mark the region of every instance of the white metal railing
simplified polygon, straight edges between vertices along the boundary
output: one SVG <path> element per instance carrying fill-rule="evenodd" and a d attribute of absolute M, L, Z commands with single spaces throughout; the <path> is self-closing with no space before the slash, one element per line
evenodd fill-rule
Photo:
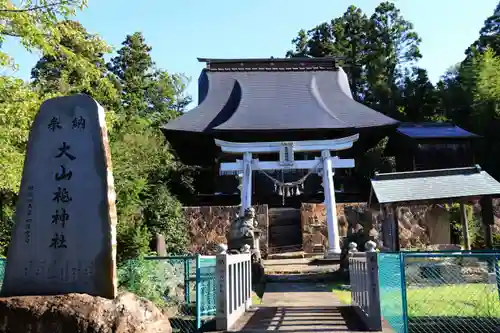
<path fill-rule="evenodd" d="M 351 290 L 351 299 L 352 305 L 359 316 L 370 330 L 378 331 L 383 329 L 382 328 L 379 289 L 377 252 L 353 252 L 349 254 L 349 270 Z"/>
<path fill-rule="evenodd" d="M 217 309 L 216 316 L 216 326 L 217 330 L 228 330 L 244 312 L 252 305 L 251 259 L 250 253 L 236 254 L 229 254 L 223 253 L 216 256 L 216 266 L 217 300 L 216 305 Z"/>

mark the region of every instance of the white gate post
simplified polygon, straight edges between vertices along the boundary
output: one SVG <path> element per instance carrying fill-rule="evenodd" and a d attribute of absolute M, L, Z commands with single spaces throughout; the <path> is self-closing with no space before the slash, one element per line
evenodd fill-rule
<path fill-rule="evenodd" d="M 246 151 L 243 155 L 243 177 L 242 181 L 241 200 L 241 204 L 240 215 L 242 216 L 244 215 L 244 211 L 252 205 L 252 154 Z"/>
<path fill-rule="evenodd" d="M 328 248 L 325 257 L 341 253 L 338 231 L 338 226 L 336 204 L 335 198 L 334 183 L 333 179 L 334 173 L 332 166 L 331 155 L 329 150 L 322 150 L 323 168 L 323 182 L 326 212 L 327 218 L 328 240 Z"/>

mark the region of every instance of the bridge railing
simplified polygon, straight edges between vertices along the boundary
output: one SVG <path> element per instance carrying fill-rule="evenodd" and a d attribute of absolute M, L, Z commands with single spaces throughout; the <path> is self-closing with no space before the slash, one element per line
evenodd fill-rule
<path fill-rule="evenodd" d="M 250 253 L 238 254 L 224 254 L 216 255 L 216 268 L 217 300 L 216 326 L 218 330 L 229 330 L 236 321 L 252 304 L 251 258 Z"/>
<path fill-rule="evenodd" d="M 378 331 L 382 329 L 379 291 L 378 270 L 377 252 L 355 252 L 349 254 L 349 272 L 351 288 L 351 303 L 354 308 L 369 330 Z"/>

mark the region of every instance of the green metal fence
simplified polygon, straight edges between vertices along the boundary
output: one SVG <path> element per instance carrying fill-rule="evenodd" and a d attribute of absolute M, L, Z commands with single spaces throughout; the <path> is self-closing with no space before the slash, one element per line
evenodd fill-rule
<path fill-rule="evenodd" d="M 0 259 L 0 291 L 2 287 L 2 284 L 5 272 L 5 266 L 6 262 L 5 259 L 1 258 Z"/>
<path fill-rule="evenodd" d="M 195 332 L 206 322 L 212 319 L 216 312 L 216 289 L 215 278 L 216 260 L 215 256 L 205 256 L 198 255 L 190 256 L 147 257 L 145 261 L 154 268 L 147 275 L 152 283 L 152 288 L 163 295 L 164 305 L 174 332 L 190 333 Z M 131 261 L 126 265 L 129 267 L 126 279 L 143 278 L 145 274 L 136 268 L 139 261 Z M 136 291 L 133 286 L 130 291 L 135 292 L 139 295 L 145 291 Z M 143 286 L 148 284 L 140 281 Z"/>
<path fill-rule="evenodd" d="M 379 285 L 380 307 L 382 318 L 391 326 L 395 333 L 407 333 L 404 298 L 405 292 L 404 272 L 403 257 L 400 253 L 379 253 L 378 257 L 379 275 Z"/>
<path fill-rule="evenodd" d="M 141 296 L 149 299 L 166 309 L 173 332 L 186 333 L 196 332 L 205 322 L 213 318 L 216 312 L 216 289 L 215 278 L 216 260 L 215 256 L 196 256 L 147 257 L 143 260 L 131 260 L 119 266 L 118 273 L 120 287 Z M 2 284 L 5 266 L 5 259 L 0 259 L 0 289 Z"/>
<path fill-rule="evenodd" d="M 498 260 L 500 256 L 500 252 L 480 252 L 462 251 L 448 252 L 417 252 L 383 253 L 379 254 L 379 276 L 381 309 L 382 315 L 396 333 L 464 333 L 473 332 L 492 333 L 500 331 L 500 274 Z"/>

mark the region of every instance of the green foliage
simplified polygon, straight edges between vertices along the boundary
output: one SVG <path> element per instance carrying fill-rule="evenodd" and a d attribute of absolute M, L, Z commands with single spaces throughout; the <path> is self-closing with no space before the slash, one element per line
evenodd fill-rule
<path fill-rule="evenodd" d="M 172 265 L 166 261 L 162 261 L 138 259 L 125 262 L 119 267 L 118 271 L 119 287 L 151 301 L 156 305 L 163 308 L 169 305 L 177 304 L 184 300 L 177 299 L 177 290 L 184 282 L 184 276 L 178 273 Z"/>
<path fill-rule="evenodd" d="M 81 65 L 85 65 L 77 55 L 66 49 L 59 44 L 61 37 L 60 32 L 55 26 L 60 18 L 65 18 L 73 16 L 77 10 L 86 6 L 87 0 L 65 0 L 61 1 L 55 0 L 23 1 L 18 5 L 14 4 L 11 0 L 0 0 L 0 19 L 2 22 L 2 28 L 0 34 L 0 45 L 4 42 L 7 37 L 11 37 L 18 38 L 20 43 L 29 50 L 40 50 L 45 53 L 54 54 L 60 50 L 73 60 Z M 0 52 L 0 66 L 11 65 L 15 64 L 10 56 L 4 52 Z"/>
<path fill-rule="evenodd" d="M 119 245 L 120 260 L 144 253 L 153 234 L 160 233 L 165 236 L 168 252 L 181 254 L 187 246 L 187 229 L 184 224 L 180 202 L 175 196 L 175 190 L 182 192 L 185 188 L 189 192 L 191 187 L 189 177 L 183 177 L 187 170 L 174 158 L 158 128 L 161 123 L 172 119 L 179 115 L 190 100 L 184 93 L 186 81 L 182 75 L 171 75 L 165 71 L 156 69 L 150 55 L 151 48 L 146 43 L 141 33 L 135 33 L 126 37 L 122 47 L 107 66 L 122 97 L 122 101 L 117 109 L 117 117 L 111 136 L 111 148 L 117 192 L 117 206 L 120 224 Z"/>
<path fill-rule="evenodd" d="M 165 238 L 166 249 L 169 254 L 179 255 L 185 253 L 188 243 L 188 230 L 183 214 L 180 202 L 173 197 L 166 186 L 159 185 L 152 188 L 146 201 L 147 205 L 145 209 L 145 219 L 149 229 L 156 233 L 164 234 Z"/>
<path fill-rule="evenodd" d="M 191 99 L 185 93 L 187 79 L 179 74 L 171 74 L 155 67 L 149 54 L 150 48 L 140 33 L 128 36 L 118 55 L 107 65 L 103 56 L 111 50 L 99 36 L 90 33 L 78 22 L 69 20 L 78 2 L 69 0 L 60 2 L 44 1 L 38 2 L 43 8 L 34 9 L 35 4 L 29 1 L 20 9 L 0 0 L 0 18 L 9 17 L 8 28 L 0 32 L 0 39 L 15 32 L 23 44 L 33 50 L 41 51 L 42 56 L 32 70 L 32 83 L 28 84 L 12 77 L 0 76 L 1 105 L 0 110 L 0 168 L 5 171 L 0 182 L 0 208 L 1 212 L 0 239 L 0 253 L 4 252 L 9 241 L 15 200 L 9 200 L 18 191 L 30 127 L 41 102 L 50 97 L 76 93 L 87 93 L 97 100 L 105 107 L 109 133 L 118 209 L 117 244 L 119 261 L 146 255 L 149 251 L 151 236 L 157 232 L 164 233 L 172 252 L 181 253 L 186 245 L 186 229 L 182 222 L 182 213 L 180 204 L 173 193 L 187 193 L 191 191 L 189 169 L 181 165 L 170 152 L 159 129 L 160 124 L 178 116 Z M 35 25 L 19 26 L 23 22 Z"/>
<path fill-rule="evenodd" d="M 119 263 L 121 263 L 127 260 L 143 257 L 149 253 L 149 247 L 151 235 L 146 226 L 144 226 L 140 220 L 136 221 L 129 221 L 131 220 L 124 221 L 120 220 L 117 226 L 117 259 Z"/>
<path fill-rule="evenodd" d="M 374 147 L 365 152 L 356 165 L 356 172 L 360 175 L 365 178 L 371 178 L 375 172 L 385 173 L 384 172 L 395 172 L 395 161 L 393 157 L 387 156 L 384 153 L 388 140 L 387 138 L 384 138 Z"/>
<path fill-rule="evenodd" d="M 48 53 L 44 54 L 32 70 L 31 75 L 33 80 L 33 84 L 37 90 L 43 93 L 57 91 L 62 94 L 84 93 L 89 95 L 96 99 L 106 108 L 115 108 L 118 104 L 118 92 L 115 87 L 114 82 L 107 78 L 108 75 L 103 55 L 111 51 L 110 47 L 97 35 L 88 33 L 84 27 L 78 22 L 66 20 L 55 25 L 61 35 L 60 43 L 65 49 L 77 54 L 82 60 L 92 64 L 92 66 L 76 66 L 64 52 L 57 52 L 56 54 Z"/>

